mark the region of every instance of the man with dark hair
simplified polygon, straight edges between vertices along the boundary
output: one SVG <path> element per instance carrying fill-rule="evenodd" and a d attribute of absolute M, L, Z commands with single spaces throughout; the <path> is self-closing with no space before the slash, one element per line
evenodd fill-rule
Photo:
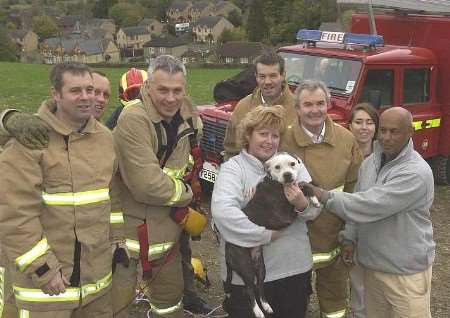
<path fill-rule="evenodd" d="M 20 317 L 70 317 L 74 315 L 97 317 L 112 317 L 109 291 L 111 283 L 111 246 L 109 240 L 110 206 L 109 189 L 116 164 L 114 148 L 111 133 L 91 116 L 94 99 L 94 88 L 91 70 L 85 65 L 77 63 L 56 64 L 50 74 L 52 102 L 43 102 L 37 116 L 47 124 L 49 139 L 47 148 L 40 150 L 29 150 L 14 139 L 9 140 L 0 159 L 0 167 L 4 172 L 0 182 L 1 189 L 5 189 L 0 199 L 0 238 L 13 272 L 13 288 Z"/>
<path fill-rule="evenodd" d="M 236 106 L 228 123 L 224 140 L 225 160 L 237 154 L 241 149 L 237 143 L 237 137 L 238 125 L 248 112 L 260 105 L 270 106 L 280 104 L 286 109 L 286 116 L 289 124 L 292 119 L 296 118 L 296 112 L 294 106 L 294 99 L 285 80 L 285 64 L 283 58 L 273 51 L 266 51 L 255 59 L 254 63 L 256 71 L 255 73 L 257 85 L 253 93 L 240 100 Z"/>

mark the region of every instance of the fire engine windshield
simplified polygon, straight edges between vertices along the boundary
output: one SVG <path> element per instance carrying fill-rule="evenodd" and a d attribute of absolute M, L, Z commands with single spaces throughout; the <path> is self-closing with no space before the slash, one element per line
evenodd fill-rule
<path fill-rule="evenodd" d="M 286 67 L 286 80 L 291 85 L 296 85 L 303 80 L 310 79 L 322 80 L 329 88 L 332 92 L 340 94 L 350 94 L 353 90 L 361 68 L 361 62 L 357 60 L 344 59 L 340 58 L 320 56 L 316 55 L 306 55 L 295 53 L 280 52 L 280 55 L 285 59 Z"/>

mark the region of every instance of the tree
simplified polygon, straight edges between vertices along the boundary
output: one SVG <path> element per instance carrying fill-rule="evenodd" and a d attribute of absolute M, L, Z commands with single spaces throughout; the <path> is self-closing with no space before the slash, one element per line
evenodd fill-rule
<path fill-rule="evenodd" d="M 236 27 L 238 27 L 242 25 L 242 17 L 238 10 L 234 9 L 228 15 L 227 19 Z"/>
<path fill-rule="evenodd" d="M 117 3 L 117 0 L 97 0 L 94 5 L 92 11 L 94 17 L 97 18 L 108 18 L 109 9 Z"/>
<path fill-rule="evenodd" d="M 38 35 L 40 40 L 43 40 L 53 36 L 57 34 L 58 30 L 58 27 L 56 23 L 51 17 L 47 16 L 35 16 L 37 17 L 33 17 L 32 23 L 33 31 Z"/>
<path fill-rule="evenodd" d="M 17 61 L 18 59 L 19 54 L 19 50 L 17 46 L 10 38 L 7 33 L 7 31 L 4 27 L 0 27 L 0 61 Z"/>
<path fill-rule="evenodd" d="M 137 4 L 132 4 L 124 2 L 119 2 L 110 8 L 109 13 L 109 17 L 113 19 L 119 27 L 124 27 L 137 25 L 143 18 L 145 9 L 141 5 Z"/>
<path fill-rule="evenodd" d="M 247 23 L 247 27 L 248 37 L 249 41 L 258 42 L 267 39 L 269 27 L 267 23 L 263 9 L 263 0 L 254 0 L 251 5 L 249 9 L 249 14 Z"/>
<path fill-rule="evenodd" d="M 231 41 L 244 41 L 247 39 L 247 35 L 245 29 L 241 27 L 237 27 L 239 28 L 228 29 L 224 30 L 218 39 L 219 44 L 220 43 L 225 43 Z"/>

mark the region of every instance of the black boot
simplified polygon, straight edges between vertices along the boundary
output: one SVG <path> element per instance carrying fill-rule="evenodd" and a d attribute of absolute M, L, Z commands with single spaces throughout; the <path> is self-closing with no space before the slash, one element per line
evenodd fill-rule
<path fill-rule="evenodd" d="M 195 314 L 206 314 L 210 313 L 213 309 L 210 305 L 197 295 L 185 295 L 183 299 L 183 301 L 184 309 Z"/>

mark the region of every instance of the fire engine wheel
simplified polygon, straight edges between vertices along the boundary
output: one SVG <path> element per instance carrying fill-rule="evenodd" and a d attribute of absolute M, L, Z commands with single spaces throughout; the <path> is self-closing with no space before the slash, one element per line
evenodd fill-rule
<path fill-rule="evenodd" d="M 431 164 L 434 176 L 435 181 L 436 182 L 434 183 L 447 185 L 450 184 L 450 158 L 447 156 L 437 156 L 432 159 Z"/>

